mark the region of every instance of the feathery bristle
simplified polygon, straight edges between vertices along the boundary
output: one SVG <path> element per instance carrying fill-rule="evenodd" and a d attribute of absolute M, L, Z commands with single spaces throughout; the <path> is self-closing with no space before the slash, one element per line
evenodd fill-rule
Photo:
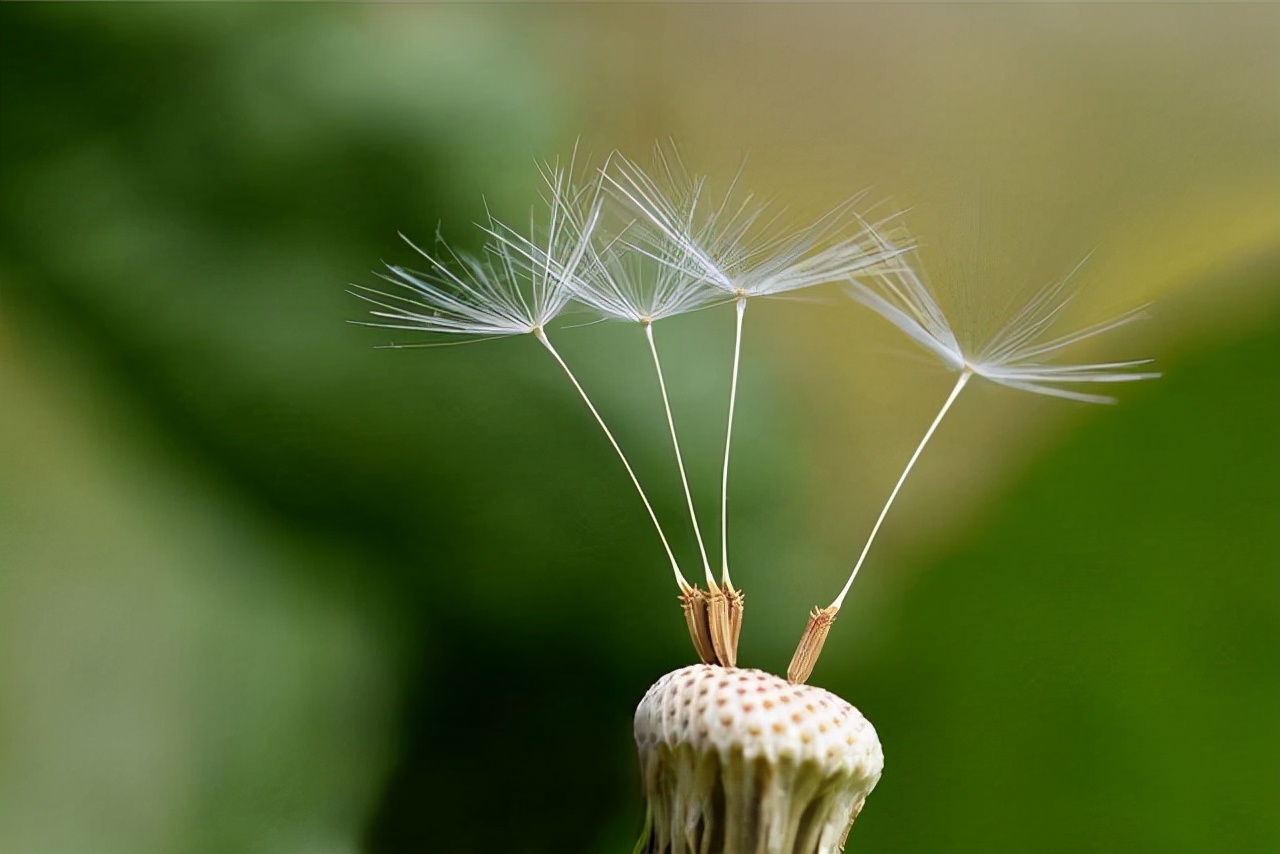
<path fill-rule="evenodd" d="M 613 193 L 641 214 L 653 232 L 649 239 L 629 244 L 688 275 L 700 277 L 729 296 L 770 296 L 841 280 L 883 263 L 906 250 L 900 246 L 887 246 L 875 239 L 870 226 L 855 212 L 863 194 L 854 196 L 804 227 L 790 228 L 783 219 L 785 211 L 740 189 L 736 177 L 718 203 L 706 200 L 706 178 L 688 174 L 674 149 L 669 152 L 660 146 L 656 150 L 654 176 L 626 157 L 617 156 L 603 175 Z"/>
<path fill-rule="evenodd" d="M 973 352 L 959 342 L 941 308 L 920 275 L 903 257 L 897 263 L 866 276 L 850 277 L 848 294 L 892 323 L 920 345 L 933 352 L 951 370 L 965 370 L 996 383 L 1024 391 L 1094 403 L 1113 402 L 1113 398 L 1059 387 L 1063 384 L 1128 382 L 1159 377 L 1159 373 L 1132 369 L 1151 363 L 1145 360 L 1059 365 L 1044 364 L 1043 360 L 1070 346 L 1126 324 L 1144 314 L 1141 308 L 1061 336 L 1046 339 L 1047 333 L 1072 297 L 1063 295 L 1067 278 L 1042 289 L 982 347 Z M 888 247 L 894 244 L 881 234 L 877 239 Z"/>
<path fill-rule="evenodd" d="M 401 235 L 429 264 L 425 272 L 390 264 L 380 278 L 399 289 L 391 293 L 357 284 L 351 292 L 378 307 L 370 313 L 379 320 L 365 324 L 378 327 L 484 338 L 532 333 L 543 328 L 558 315 L 572 296 L 567 285 L 587 253 L 599 211 L 598 188 L 593 199 L 588 189 L 573 186 L 570 179 L 571 171 L 549 163 L 541 171 L 550 191 L 545 197 L 546 207 L 541 219 L 533 213 L 527 234 L 520 232 L 490 214 L 486 222 L 477 226 L 488 238 L 480 256 L 453 249 L 438 236 L 436 252 L 428 252 Z M 584 209 L 583 199 L 591 201 Z"/>

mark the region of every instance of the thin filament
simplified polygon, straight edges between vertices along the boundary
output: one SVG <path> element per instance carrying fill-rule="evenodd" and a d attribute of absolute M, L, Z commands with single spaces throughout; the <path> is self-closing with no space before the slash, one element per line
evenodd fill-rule
<path fill-rule="evenodd" d="M 714 590 L 715 584 L 696 514 L 678 440 L 661 365 L 656 347 L 651 323 L 645 323 L 644 326 L 658 378 L 675 454 L 687 504 L 709 587 Z"/>
<path fill-rule="evenodd" d="M 731 587 L 729 565 L 727 535 L 727 501 L 731 439 L 736 401 L 736 393 L 738 381 L 743 322 L 746 304 L 746 297 L 739 295 L 736 301 L 736 326 L 733 365 L 722 476 L 721 512 L 720 516 L 722 549 L 722 584 Z"/>
<path fill-rule="evenodd" d="M 576 377 L 542 330 L 538 329 L 534 334 L 562 368 L 601 428 L 619 457 L 639 495 L 652 521 L 671 564 L 677 584 L 682 591 L 687 590 L 690 586 L 682 575 L 671 547 L 646 494 L 640 484 L 628 460 L 601 416 Z"/>
<path fill-rule="evenodd" d="M 900 489 L 929 440 L 972 375 L 972 371 L 966 368 L 962 371 L 956 384 L 909 460 L 876 521 L 854 568 L 843 588 L 830 607 L 839 608 L 866 558 L 872 543 Z"/>

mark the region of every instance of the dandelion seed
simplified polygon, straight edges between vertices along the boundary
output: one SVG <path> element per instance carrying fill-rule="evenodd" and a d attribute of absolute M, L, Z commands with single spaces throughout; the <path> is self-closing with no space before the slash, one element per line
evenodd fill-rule
<path fill-rule="evenodd" d="M 813 608 L 808 623 L 787 670 L 787 680 L 792 683 L 804 683 L 808 678 L 820 655 L 836 615 L 838 608 L 830 607 L 825 609 Z"/>
<path fill-rule="evenodd" d="M 571 187 L 569 173 L 551 164 L 542 173 L 550 188 L 547 221 L 540 229 L 532 221 L 527 237 L 489 214 L 486 224 L 479 226 L 488 238 L 480 256 L 452 249 L 437 233 L 437 251 L 433 255 L 404 238 L 427 262 L 427 269 L 421 272 L 390 264 L 381 278 L 398 289 L 390 293 L 356 284 L 352 293 L 379 307 L 369 313 L 380 320 L 365 325 L 387 328 L 482 338 L 538 333 L 559 315 L 572 296 L 565 283 L 583 261 L 600 208 L 596 203 L 586 217 L 576 216 L 570 204 L 584 193 Z"/>
<path fill-rule="evenodd" d="M 541 170 L 546 186 L 547 217 L 541 228 L 532 222 L 527 236 L 491 216 L 481 228 L 488 237 L 482 256 L 473 256 L 450 248 L 440 239 L 436 255 L 414 247 L 428 261 L 428 271 L 419 273 L 390 264 L 383 278 L 400 289 L 392 294 L 357 285 L 352 293 L 379 307 L 370 313 L 380 320 L 365 325 L 459 336 L 474 339 L 531 334 L 547 350 L 571 382 L 620 459 L 657 532 L 672 569 L 683 602 L 695 600 L 694 589 L 684 578 L 662 526 L 631 464 L 581 383 L 547 336 L 547 326 L 574 296 L 569 286 L 590 251 L 590 241 L 600 213 L 599 183 L 580 187 L 572 182 L 573 163 L 566 169 L 550 163 Z M 694 642 L 701 655 L 704 646 L 695 634 Z"/>
<path fill-rule="evenodd" d="M 739 190 L 737 177 L 718 204 L 705 202 L 706 178 L 690 176 L 676 153 L 656 148 L 656 179 L 628 158 L 617 155 L 603 175 L 615 193 L 644 216 L 661 239 L 632 245 L 642 251 L 652 251 L 653 246 L 663 247 L 654 256 L 704 280 L 730 298 L 772 296 L 827 283 L 838 282 L 904 252 L 905 248 L 885 244 L 855 211 L 862 195 L 854 196 L 806 226 L 792 229 L 784 219 L 786 211 Z"/>
<path fill-rule="evenodd" d="M 1042 361 L 1067 347 L 1129 323 L 1142 315 L 1145 306 L 1074 332 L 1045 340 L 1048 330 L 1073 297 L 1063 294 L 1071 275 L 1041 290 L 983 347 L 975 351 L 961 346 L 929 289 L 910 265 L 898 264 L 873 276 L 850 280 L 848 291 L 851 297 L 876 311 L 921 345 L 932 351 L 951 369 L 978 376 L 1015 389 L 1091 403 L 1113 403 L 1115 398 L 1058 387 L 1063 384 L 1129 382 L 1159 377 L 1158 373 L 1131 370 L 1151 363 L 1150 359 L 1075 365 L 1049 365 Z"/>
<path fill-rule="evenodd" d="M 577 300 L 612 319 L 634 322 L 642 325 L 657 376 L 662 401 L 690 519 L 709 588 L 708 595 L 696 590 L 683 590 L 680 599 L 694 644 L 704 662 L 717 662 L 732 667 L 736 662 L 736 644 L 730 649 L 723 628 L 709 618 L 719 615 L 724 596 L 715 583 L 692 496 L 653 329 L 653 322 L 704 307 L 716 294 L 697 278 L 686 273 L 673 264 L 661 262 L 642 253 L 625 251 L 624 244 L 616 239 L 600 251 L 590 252 L 567 285 Z"/>
<path fill-rule="evenodd" d="M 719 593 L 711 568 L 693 500 L 656 342 L 653 326 L 656 321 L 700 308 L 715 298 L 715 292 L 705 287 L 700 279 L 688 274 L 672 264 L 662 263 L 641 253 L 619 251 L 620 244 L 615 242 L 602 251 L 594 254 L 581 266 L 581 272 L 568 284 L 575 298 L 609 318 L 637 323 L 643 327 L 656 374 L 688 511 L 712 599 Z M 731 663 L 732 655 L 727 656 L 721 632 L 713 632 L 717 657 L 724 663 Z"/>
<path fill-rule="evenodd" d="M 784 225 L 783 211 L 757 201 L 751 193 L 737 192 L 737 177 L 718 204 L 705 202 L 705 178 L 689 176 L 673 148 L 669 153 L 660 146 L 656 150 L 656 179 L 626 157 L 615 156 L 614 167 L 602 173 L 618 196 L 639 211 L 652 228 L 649 239 L 628 245 L 674 270 L 673 275 L 701 280 L 735 303 L 736 313 L 733 364 L 721 483 L 720 529 L 722 595 L 713 584 L 709 599 L 713 630 L 735 654 L 744 603 L 743 593 L 732 584 L 728 558 L 727 509 L 729 466 L 746 301 L 750 298 L 773 296 L 827 283 L 842 281 L 857 273 L 877 266 L 906 250 L 880 242 L 854 209 L 861 197 L 853 197 L 809 225 L 795 230 Z"/>
<path fill-rule="evenodd" d="M 828 626 L 833 621 L 862 565 L 889 510 L 923 450 L 970 379 L 976 376 L 1019 390 L 1091 403 L 1114 403 L 1111 397 L 1061 388 L 1060 384 L 1128 382 L 1159 377 L 1157 372 L 1132 370 L 1150 363 L 1150 359 L 1088 364 L 1050 365 L 1041 361 L 1069 346 L 1124 325 L 1140 316 L 1142 308 L 1059 337 L 1047 338 L 1049 328 L 1071 298 L 1062 294 L 1071 275 L 1037 293 L 986 345 L 975 351 L 962 347 L 932 293 L 912 267 L 902 262 L 868 277 L 852 278 L 847 289 L 851 297 L 876 311 L 925 348 L 937 355 L 947 367 L 960 373 L 956 383 L 908 461 L 886 501 L 843 588 L 825 612 L 829 612 Z M 816 651 L 797 671 L 793 681 L 803 682 L 816 660 Z M 812 632 L 807 629 L 795 656 L 799 659 Z M 887 246 L 893 245 L 886 236 L 876 235 Z"/>
<path fill-rule="evenodd" d="M 707 287 L 701 279 L 679 268 L 671 257 L 656 259 L 645 254 L 629 251 L 619 236 L 602 250 L 590 253 L 567 284 L 574 298 L 610 319 L 646 324 L 703 308 L 720 297 L 718 292 Z"/>

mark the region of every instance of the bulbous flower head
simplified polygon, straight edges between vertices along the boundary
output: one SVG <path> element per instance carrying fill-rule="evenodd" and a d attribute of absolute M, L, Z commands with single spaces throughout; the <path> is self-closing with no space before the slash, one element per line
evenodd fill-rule
<path fill-rule="evenodd" d="M 635 711 L 635 733 L 649 813 L 646 834 L 638 850 L 648 854 L 689 854 L 712 851 L 722 854 L 836 854 L 883 769 L 883 752 L 875 729 L 854 706 L 822 688 L 793 684 L 763 671 L 698 664 L 669 673 L 651 687 Z"/>

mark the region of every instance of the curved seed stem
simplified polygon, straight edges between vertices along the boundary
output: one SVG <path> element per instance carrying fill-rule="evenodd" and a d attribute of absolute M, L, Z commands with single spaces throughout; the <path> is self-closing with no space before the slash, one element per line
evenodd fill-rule
<path fill-rule="evenodd" d="M 736 401 L 736 394 L 738 382 L 743 322 L 746 304 L 745 296 L 739 295 L 736 301 L 736 326 L 733 365 L 722 476 L 721 514 L 722 568 L 721 579 L 724 586 L 732 588 L 730 576 L 727 537 L 727 499 L 731 440 Z"/>
<path fill-rule="evenodd" d="M 670 545 L 654 511 L 628 460 L 601 416 L 571 370 L 540 328 L 534 334 L 565 372 L 593 415 L 621 460 L 651 519 L 671 564 L 677 584 L 683 593 L 691 588 L 679 568 Z"/>
<path fill-rule="evenodd" d="M 842 603 L 865 559 L 882 523 L 904 482 L 929 440 L 972 375 L 972 370 L 964 368 L 956 384 L 909 460 L 883 508 L 870 534 L 854 568 L 843 588 L 830 607 L 838 609 Z"/>
<path fill-rule="evenodd" d="M 664 378 L 657 350 L 651 323 L 645 323 L 644 327 L 647 340 L 649 344 L 658 378 L 675 454 L 690 516 L 710 590 L 713 594 L 717 587 L 711 571 L 703 539 L 698 522 L 677 436 Z"/>

